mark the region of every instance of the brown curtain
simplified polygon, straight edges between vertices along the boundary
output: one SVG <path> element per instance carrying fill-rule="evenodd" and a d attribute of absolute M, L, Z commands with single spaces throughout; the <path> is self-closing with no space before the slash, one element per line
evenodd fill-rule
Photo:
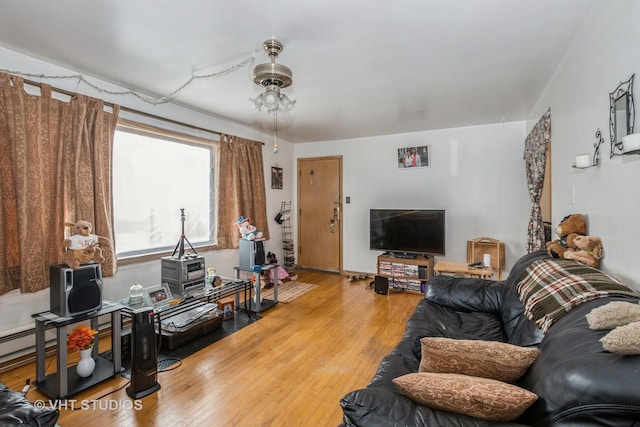
<path fill-rule="evenodd" d="M 548 146 L 551 138 L 551 114 L 549 108 L 546 113 L 539 120 L 526 138 L 524 156 L 528 189 L 532 203 L 532 207 L 528 225 L 527 254 L 545 248 L 544 230 L 540 202 L 544 181 Z"/>
<path fill-rule="evenodd" d="M 217 230 L 217 248 L 222 249 L 238 248 L 240 237 L 236 224 L 237 217 L 242 216 L 250 218 L 253 225 L 262 232 L 264 238 L 269 239 L 268 224 L 266 209 L 266 195 L 262 151 L 262 143 L 228 135 L 221 135 L 220 140 L 218 201 Z"/>
<path fill-rule="evenodd" d="M 40 97 L 25 93 L 23 78 L 0 72 L 0 295 L 17 288 L 22 292 L 33 292 L 49 287 L 49 266 L 60 262 L 62 251 L 61 244 L 67 234 L 64 223 L 83 219 L 93 223 L 93 233 L 106 237 L 113 243 L 113 216 L 111 193 L 111 169 L 113 137 L 119 108 L 115 106 L 112 113 L 104 112 L 103 101 L 80 95 L 76 96 L 68 102 L 52 99 L 50 86 L 42 84 Z M 112 245 L 102 248 L 107 261 L 103 265 L 103 276 L 114 275 L 116 265 Z"/>

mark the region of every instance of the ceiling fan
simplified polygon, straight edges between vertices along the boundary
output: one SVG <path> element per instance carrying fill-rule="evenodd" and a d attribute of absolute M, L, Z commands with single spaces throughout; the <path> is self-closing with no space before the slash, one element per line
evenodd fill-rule
<path fill-rule="evenodd" d="M 288 87 L 292 84 L 292 72 L 290 68 L 280 64 L 276 64 L 275 60 L 283 49 L 283 45 L 280 41 L 273 39 L 263 42 L 263 47 L 270 58 L 270 62 L 257 65 L 253 71 L 253 80 L 256 84 L 265 88 L 265 92 L 259 95 L 254 99 L 249 98 L 253 103 L 255 108 L 259 111 L 264 107 L 273 114 L 274 126 L 274 141 L 273 152 L 278 153 L 277 134 L 277 114 L 279 110 L 285 111 L 289 111 L 294 107 L 296 102 L 280 92 L 280 89 Z"/>
<path fill-rule="evenodd" d="M 280 41 L 273 39 L 263 42 L 263 47 L 271 59 L 269 63 L 260 64 L 255 67 L 253 71 L 253 80 L 256 84 L 265 88 L 265 92 L 250 100 L 254 103 L 254 107 L 260 112 L 263 106 L 270 112 L 279 110 L 288 111 L 294 107 L 296 101 L 289 98 L 279 90 L 288 87 L 292 84 L 292 72 L 290 68 L 280 64 L 276 64 L 275 60 L 283 49 L 283 45 Z"/>

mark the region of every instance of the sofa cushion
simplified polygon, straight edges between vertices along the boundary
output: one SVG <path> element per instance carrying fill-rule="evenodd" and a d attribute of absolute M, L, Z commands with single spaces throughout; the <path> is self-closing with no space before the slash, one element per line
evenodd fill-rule
<path fill-rule="evenodd" d="M 638 378 L 640 368 L 640 356 L 624 356 L 604 351 L 600 339 L 607 334 L 607 330 L 591 330 L 588 325 L 585 315 L 595 308 L 613 301 L 633 301 L 622 297 L 611 297 L 590 301 L 578 306 L 557 321 L 545 336 L 540 346 L 539 356 L 522 378 L 516 384 L 535 393 L 540 397 L 520 418 L 527 424 L 537 427 L 546 427 L 550 425 L 572 425 L 588 426 L 601 425 L 593 420 L 606 420 L 606 426 L 629 426 L 634 424 L 628 420 L 640 420 L 640 382 L 632 379 Z"/>
<path fill-rule="evenodd" d="M 421 340 L 422 350 L 422 357 L 419 368 L 419 372 L 445 373 L 454 373 L 486 378 L 507 382 L 513 382 L 523 375 L 536 358 L 539 352 L 538 348 L 526 348 L 500 342 L 479 340 L 462 340 L 426 337 Z"/>
<path fill-rule="evenodd" d="M 536 251 L 521 257 L 515 264 L 505 282 L 502 293 L 501 300 L 500 315 L 505 336 L 508 343 L 520 346 L 535 346 L 539 344 L 544 336 L 540 330 L 534 322 L 526 317 L 523 312 L 523 305 L 517 293 L 517 279 L 523 274 L 530 263 L 538 259 L 550 259 L 549 255 L 544 251 Z"/>
<path fill-rule="evenodd" d="M 413 373 L 394 379 L 394 384 L 406 395 L 418 403 L 443 410 L 461 413 L 490 421 L 514 421 L 538 398 L 535 394 L 516 386 L 495 380 L 456 374 L 438 373 Z"/>
<path fill-rule="evenodd" d="M 423 300 L 421 304 L 424 314 L 421 322 L 410 323 L 407 329 L 410 333 L 405 337 L 411 340 L 413 354 L 418 363 L 422 357 L 422 348 L 420 340 L 425 337 L 443 337 L 457 339 L 479 339 L 489 341 L 506 341 L 501 324 L 500 317 L 496 314 L 481 312 L 472 312 L 457 310 L 428 301 Z M 403 339 L 398 348 L 403 348 L 407 340 Z"/>
<path fill-rule="evenodd" d="M 596 308 L 589 312 L 586 317 L 590 328 L 595 330 L 604 329 L 611 329 L 631 323 L 640 321 L 640 304 L 621 301 L 612 301 L 612 302 Z"/>
<path fill-rule="evenodd" d="M 425 293 L 425 299 L 437 304 L 457 310 L 466 311 L 476 311 L 495 314 L 499 313 L 500 307 L 500 299 L 502 291 L 503 282 L 473 278 L 461 278 L 450 276 L 439 275 L 431 278 L 427 283 Z"/>
<path fill-rule="evenodd" d="M 446 412 L 427 406 L 419 404 L 405 395 L 394 384 L 390 383 L 385 387 L 369 387 L 352 391 L 345 395 L 340 401 L 340 405 L 343 411 L 343 419 L 345 426 L 356 427 L 445 427 L 528 427 L 522 424 L 512 422 L 506 423 L 491 422 L 460 413 Z"/>
<path fill-rule="evenodd" d="M 627 296 L 634 297 L 639 295 L 612 277 L 596 269 L 571 260 L 561 259 L 535 260 L 527 269 L 517 286 L 519 295 L 524 305 L 524 313 L 539 326 L 544 333 L 562 316 L 575 307 L 590 300 L 612 296 Z"/>
<path fill-rule="evenodd" d="M 640 322 L 634 322 L 627 325 L 617 327 L 608 333 L 604 337 L 600 339 L 604 349 L 609 352 L 624 355 L 640 355 Z"/>

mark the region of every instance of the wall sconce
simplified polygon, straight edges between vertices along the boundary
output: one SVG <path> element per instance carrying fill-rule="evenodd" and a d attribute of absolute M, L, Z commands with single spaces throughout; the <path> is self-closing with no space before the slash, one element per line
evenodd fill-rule
<path fill-rule="evenodd" d="M 640 154 L 640 134 L 635 133 L 627 135 L 622 138 L 622 154 Z"/>
<path fill-rule="evenodd" d="M 585 169 L 590 168 L 595 166 L 599 166 L 600 158 L 600 147 L 604 140 L 601 133 L 600 129 L 598 128 L 595 134 L 596 139 L 598 140 L 594 145 L 594 153 L 592 157 L 590 154 L 581 154 L 575 157 L 575 163 L 572 167 L 579 169 Z M 640 144 L 640 137 L 638 138 L 638 144 Z M 640 145 L 639 146 L 639 155 L 640 153 Z"/>

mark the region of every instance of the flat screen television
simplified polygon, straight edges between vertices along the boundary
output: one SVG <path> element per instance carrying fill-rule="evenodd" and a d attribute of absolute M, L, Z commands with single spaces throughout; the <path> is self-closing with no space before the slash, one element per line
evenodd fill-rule
<path fill-rule="evenodd" d="M 413 258 L 417 255 L 445 255 L 445 210 L 437 210 L 379 209 L 370 209 L 370 249 L 390 252 L 399 257 Z"/>

